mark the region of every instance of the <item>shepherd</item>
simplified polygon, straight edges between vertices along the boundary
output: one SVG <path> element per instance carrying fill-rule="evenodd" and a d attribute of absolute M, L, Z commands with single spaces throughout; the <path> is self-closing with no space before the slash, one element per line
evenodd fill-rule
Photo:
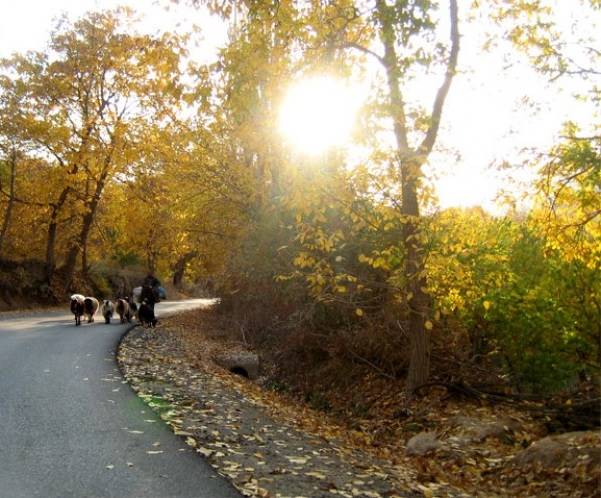
<path fill-rule="evenodd" d="M 161 282 L 156 278 L 153 271 L 149 271 L 142 284 L 142 288 L 140 294 L 140 302 L 144 302 L 151 308 L 154 314 L 154 309 L 155 303 L 160 302 L 159 291 L 161 286 Z"/>

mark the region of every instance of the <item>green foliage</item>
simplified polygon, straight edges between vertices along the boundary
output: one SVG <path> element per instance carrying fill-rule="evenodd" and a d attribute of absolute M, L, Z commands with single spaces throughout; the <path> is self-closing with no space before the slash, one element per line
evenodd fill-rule
<path fill-rule="evenodd" d="M 530 223 L 488 217 L 482 213 L 454 211 L 451 224 L 444 216 L 432 225 L 436 240 L 429 266 L 431 291 L 444 318 L 453 315 L 473 339 L 472 330 L 479 328 L 478 342 L 473 341 L 471 354 L 494 357 L 510 377 L 512 383 L 521 389 L 547 392 L 572 386 L 577 380 L 576 374 L 587 376 L 598 375 L 599 357 L 599 325 L 601 321 L 598 298 L 601 288 L 595 271 L 580 262 L 567 259 L 558 251 L 549 251 L 546 241 Z M 441 251 L 440 241 L 444 241 L 448 249 Z"/>
<path fill-rule="evenodd" d="M 140 264 L 141 262 L 139 255 L 132 251 L 122 250 L 117 249 L 113 254 L 113 258 L 121 267 L 136 266 Z"/>
<path fill-rule="evenodd" d="M 95 292 L 96 295 L 100 298 L 112 298 L 115 294 L 107 278 L 103 274 L 95 273 L 90 276 L 92 280 Z"/>
<path fill-rule="evenodd" d="M 598 375 L 595 365 L 599 360 L 598 330 L 601 317 L 593 302 L 590 285 L 597 285 L 594 291 L 598 294 L 601 289 L 592 272 L 580 263 L 565 261 L 558 253 L 545 255 L 544 241 L 527 232 L 513 244 L 507 270 L 514 276 L 508 284 L 484 296 L 492 304 L 484 313 L 491 337 L 498 348 L 497 354 L 504 361 L 514 383 L 526 390 L 550 392 L 575 385 L 578 379 L 577 374 Z"/>
<path fill-rule="evenodd" d="M 601 270 L 601 164 L 601 136 L 582 137 L 578 128 L 571 122 L 564 126 L 565 138 L 544 156 L 540 167 L 533 215 L 541 232 L 546 238 L 549 249 L 561 252 L 567 259 L 579 261 L 592 269 Z"/>
<path fill-rule="evenodd" d="M 507 218 L 494 218 L 479 209 L 451 209 L 429 218 L 426 228 L 428 292 L 434 299 L 432 319 L 435 327 L 446 331 L 447 336 L 439 338 L 442 348 L 460 348 L 467 343 L 466 350 L 449 350 L 450 354 L 473 358 L 487 358 L 519 391 L 550 392 L 574 386 L 580 378 L 598 376 L 601 353 L 599 346 L 601 316 L 599 310 L 600 282 L 594 269 L 580 261 L 567 258 L 563 252 L 550 250 L 534 219 L 518 221 Z M 403 301 L 411 298 L 403 293 L 402 272 L 403 249 L 397 238 L 386 236 L 399 233 L 393 226 L 383 230 L 383 224 L 392 222 L 389 211 L 377 202 L 355 199 L 352 210 L 347 209 L 342 194 L 338 204 L 324 203 L 332 197 L 324 195 L 319 203 L 316 196 L 295 223 L 297 256 L 292 259 L 293 268 L 282 280 L 297 279 L 316 302 L 312 326 L 326 328 L 365 327 L 375 319 L 384 327 L 387 320 L 403 318 Z M 338 232 L 344 235 L 330 240 L 323 235 Z M 358 223 L 357 212 L 370 223 Z M 378 212 L 389 212 L 389 217 L 378 218 Z"/>

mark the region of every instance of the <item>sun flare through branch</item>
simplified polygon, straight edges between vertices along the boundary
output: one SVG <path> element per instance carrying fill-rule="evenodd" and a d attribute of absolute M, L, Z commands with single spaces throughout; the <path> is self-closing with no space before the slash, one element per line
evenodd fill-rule
<path fill-rule="evenodd" d="M 279 127 L 280 131 L 287 141 L 296 149 L 308 154 L 318 154 L 331 147 L 339 147 L 349 142 L 357 110 L 361 102 L 361 97 L 357 88 L 352 87 L 337 79 L 326 76 L 320 76 L 302 80 L 298 82 L 289 89 L 280 108 L 279 119 Z"/>

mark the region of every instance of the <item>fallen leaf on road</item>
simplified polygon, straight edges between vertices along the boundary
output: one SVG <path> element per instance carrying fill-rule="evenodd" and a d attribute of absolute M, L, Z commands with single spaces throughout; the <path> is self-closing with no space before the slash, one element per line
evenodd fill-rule
<path fill-rule="evenodd" d="M 175 431 L 174 429 L 174 434 L 180 436 L 192 436 L 193 434 L 187 431 L 184 431 L 176 429 Z"/>
<path fill-rule="evenodd" d="M 212 450 L 207 448 L 201 447 L 197 449 L 197 452 L 201 454 L 205 457 L 209 457 L 215 452 Z"/>

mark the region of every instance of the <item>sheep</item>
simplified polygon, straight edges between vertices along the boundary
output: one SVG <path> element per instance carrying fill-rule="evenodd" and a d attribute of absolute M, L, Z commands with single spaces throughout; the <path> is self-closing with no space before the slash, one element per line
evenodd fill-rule
<path fill-rule="evenodd" d="M 94 318 L 99 308 L 99 303 L 97 299 L 93 297 L 85 297 L 83 304 L 84 304 L 84 313 L 88 318 L 88 323 L 94 322 Z"/>
<path fill-rule="evenodd" d="M 138 310 L 138 318 L 141 324 L 145 327 L 155 327 L 158 321 L 155 316 L 154 311 L 145 299 L 140 306 Z"/>
<path fill-rule="evenodd" d="M 109 324 L 111 319 L 113 316 L 115 309 L 114 304 L 109 300 L 104 300 L 101 309 L 102 314 L 105 320 L 105 324 Z"/>
<path fill-rule="evenodd" d="M 137 319 L 138 317 L 138 307 L 134 300 L 129 298 L 128 296 L 124 299 L 128 302 L 130 311 L 129 321 L 131 321 L 132 316 L 133 317 Z"/>
<path fill-rule="evenodd" d="M 116 311 L 120 318 L 120 322 L 123 323 L 127 322 L 131 322 L 131 312 L 129 304 L 127 300 L 122 298 L 118 298 L 116 302 Z"/>
<path fill-rule="evenodd" d="M 81 318 L 84 314 L 84 303 L 85 297 L 80 294 L 73 294 L 70 298 L 70 311 L 74 314 L 75 318 L 75 323 L 78 327 L 81 323 Z"/>

